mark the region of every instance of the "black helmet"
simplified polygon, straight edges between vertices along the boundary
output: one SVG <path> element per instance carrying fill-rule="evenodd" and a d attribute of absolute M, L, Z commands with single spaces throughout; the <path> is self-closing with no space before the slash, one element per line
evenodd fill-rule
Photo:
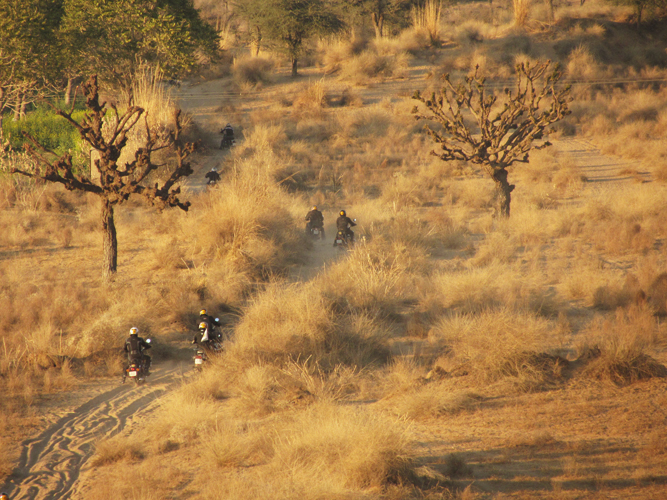
<path fill-rule="evenodd" d="M 345 210 L 341 210 L 339 214 L 341 215 L 339 216 L 346 216 L 346 214 Z"/>

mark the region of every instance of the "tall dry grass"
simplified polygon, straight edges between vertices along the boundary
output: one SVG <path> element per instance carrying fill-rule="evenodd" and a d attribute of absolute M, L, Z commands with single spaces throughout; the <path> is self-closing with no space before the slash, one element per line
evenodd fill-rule
<path fill-rule="evenodd" d="M 512 5 L 513 5 L 514 21 L 515 25 L 519 27 L 525 27 L 528 21 L 530 15 L 531 7 L 531 0 L 513 0 Z"/>
<path fill-rule="evenodd" d="M 578 347 L 583 358 L 587 357 L 592 360 L 584 369 L 584 376 L 620 385 L 626 385 L 644 379 L 667 376 L 667 368 L 649 355 L 657 347 L 664 348 L 664 330 L 655 319 L 653 312 L 650 307 L 641 304 L 631 306 L 626 309 L 617 309 L 613 318 L 598 317 L 588 325 L 587 341 Z"/>
<path fill-rule="evenodd" d="M 422 5 L 413 6 L 411 13 L 413 27 L 424 29 L 428 34 L 432 45 L 437 45 L 440 41 L 440 27 L 442 11 L 442 4 L 440 0 L 428 0 Z"/>
<path fill-rule="evenodd" d="M 524 391 L 539 388 L 558 379 L 564 367 L 556 356 L 552 356 L 549 352 L 550 325 L 548 321 L 526 312 L 516 312 L 505 308 L 476 314 L 455 314 L 442 319 L 432 333 L 432 341 L 444 343 L 450 346 L 451 352 L 442 356 L 436 363 L 446 369 L 463 371 L 478 384 L 486 384 L 507 378 L 519 390 Z M 494 349 L 488 349 L 489 343 L 495 345 Z"/>
<path fill-rule="evenodd" d="M 234 79 L 237 85 L 243 90 L 261 87 L 263 84 L 270 83 L 272 79 L 272 71 L 275 65 L 273 60 L 262 57 L 250 57 L 235 59 L 232 70 Z"/>
<path fill-rule="evenodd" d="M 352 58 L 342 65 L 339 74 L 340 80 L 349 81 L 357 85 L 363 85 L 375 80 L 403 77 L 408 66 L 409 56 L 399 43 L 384 39 L 374 40 L 367 49 Z"/>

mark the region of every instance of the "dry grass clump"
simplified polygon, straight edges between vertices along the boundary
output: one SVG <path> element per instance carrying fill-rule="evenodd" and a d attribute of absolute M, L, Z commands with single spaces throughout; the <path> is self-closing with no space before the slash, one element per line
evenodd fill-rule
<path fill-rule="evenodd" d="M 230 409 L 234 414 L 248 418 L 261 418 L 274 413 L 283 411 L 300 406 L 307 406 L 315 400 L 315 396 L 308 391 L 302 381 L 277 367 L 261 363 L 248 366 L 236 379 L 234 391 L 230 403 Z M 236 353 L 232 352 L 231 356 L 233 360 Z M 238 359 L 234 360 L 238 363 Z"/>
<path fill-rule="evenodd" d="M 432 45 L 436 45 L 440 43 L 441 29 L 440 23 L 442 12 L 442 4 L 440 0 L 426 0 L 423 5 L 413 6 L 411 14 L 413 26 L 416 28 L 425 30 L 428 34 Z"/>
<path fill-rule="evenodd" d="M 208 435 L 204 441 L 204 456 L 209 464 L 213 464 L 219 468 L 234 468 L 251 466 L 266 461 L 266 455 L 270 454 L 272 446 L 271 439 L 276 437 L 255 426 L 250 426 L 228 420 L 222 420 L 216 423 L 215 427 Z"/>
<path fill-rule="evenodd" d="M 271 123 L 256 123 L 250 131 L 245 136 L 244 140 L 241 144 L 241 148 L 237 151 L 239 156 L 246 156 L 250 153 L 264 154 L 266 155 L 273 151 L 281 149 L 287 141 L 287 137 L 283 125 Z M 275 163 L 275 159 L 269 156 L 270 164 Z M 262 159 L 257 158 L 257 163 L 262 162 Z"/>
<path fill-rule="evenodd" d="M 582 81 L 590 81 L 599 80 L 605 76 L 601 66 L 590 51 L 586 46 L 580 45 L 570 52 L 565 70 L 568 78 L 573 80 Z"/>
<path fill-rule="evenodd" d="M 181 446 L 189 446 L 195 444 L 198 439 L 205 440 L 215 426 L 218 413 L 218 407 L 215 400 L 212 396 L 197 388 L 197 380 L 168 395 L 161 405 L 169 411 L 161 411 L 159 415 L 146 430 L 147 436 L 147 442 L 159 449 L 163 449 L 166 442 L 177 443 Z"/>
<path fill-rule="evenodd" d="M 141 444 L 134 439 L 124 436 L 117 436 L 103 441 L 96 445 L 95 452 L 92 458 L 91 463 L 94 467 L 98 467 L 112 464 L 124 460 L 134 461 L 144 459 L 146 454 Z"/>
<path fill-rule="evenodd" d="M 610 382 L 619 385 L 627 385 L 643 379 L 658 377 L 667 377 L 667 368 L 658 362 L 647 353 L 657 346 L 663 347 L 663 333 L 649 308 L 641 305 L 617 310 L 613 319 L 597 318 L 587 328 L 589 343 L 580 348 L 580 360 L 592 359 L 582 371 L 582 376 Z"/>
<path fill-rule="evenodd" d="M 295 285 L 285 287 L 277 284 L 269 287 L 255 298 L 247 310 L 243 319 L 236 329 L 236 340 L 230 351 L 230 355 L 262 359 L 270 363 L 279 363 L 302 356 L 306 357 L 315 356 L 317 360 L 324 356 L 324 345 L 326 337 L 333 331 L 333 318 L 325 300 L 312 285 L 304 288 Z"/>
<path fill-rule="evenodd" d="M 423 249 L 416 245 L 374 237 L 372 241 L 365 245 L 358 245 L 346 261 L 336 264 L 323 279 L 323 288 L 325 296 L 333 300 L 339 310 L 366 314 L 372 317 L 386 317 L 396 312 L 402 302 L 409 299 L 412 294 L 411 290 L 415 273 L 425 272 L 426 256 Z"/>
<path fill-rule="evenodd" d="M 452 389 L 451 384 L 437 382 L 428 384 L 422 387 L 416 387 L 410 393 L 406 393 L 399 396 L 389 398 L 386 402 L 388 409 L 398 415 L 417 420 L 425 420 L 450 415 L 454 415 L 466 411 L 471 411 L 478 407 L 480 396 L 473 391 Z"/>
<path fill-rule="evenodd" d="M 404 425 L 386 417 L 350 407 L 343 408 L 327 404 L 319 404 L 298 415 L 293 425 L 282 433 L 282 438 L 276 443 L 275 454 L 270 464 L 276 475 L 293 474 L 311 478 L 317 482 L 331 483 L 354 489 L 380 488 L 392 483 L 397 483 L 410 477 L 412 467 L 407 452 L 408 436 Z"/>
<path fill-rule="evenodd" d="M 322 52 L 321 60 L 326 74 L 337 73 L 349 60 L 349 59 L 360 53 L 367 47 L 368 43 L 366 39 L 359 37 L 355 37 L 351 39 L 347 38 L 339 38 L 327 40 L 321 40 L 318 45 L 318 49 Z"/>
<path fill-rule="evenodd" d="M 435 327 L 429 337 L 435 342 L 449 346 L 451 350 L 450 354 L 444 355 L 437 363 L 455 367 L 457 373 L 466 373 L 479 383 L 483 384 L 510 377 L 521 390 L 532 390 L 560 378 L 565 361 L 546 352 L 551 327 L 548 321 L 528 313 L 512 311 L 507 308 L 478 314 L 456 314 L 443 318 Z M 489 349 L 489 345 L 494 345 L 493 349 Z"/>
<path fill-rule="evenodd" d="M 199 257 L 217 260 L 240 270 L 248 269 L 260 277 L 267 278 L 272 274 L 284 272 L 284 266 L 299 254 L 293 250 L 301 247 L 302 232 L 297 229 L 287 208 L 291 203 L 287 195 L 274 181 L 274 177 L 279 176 L 282 165 L 270 152 L 259 155 L 255 155 L 239 164 L 228 180 L 207 196 L 206 207 L 197 214 L 197 238 L 193 243 Z"/>
<path fill-rule="evenodd" d="M 270 83 L 271 79 L 271 73 L 274 67 L 274 61 L 270 59 L 261 57 L 248 57 L 235 60 L 232 70 L 234 78 L 237 84 L 242 87 L 254 87 L 266 83 Z"/>
<path fill-rule="evenodd" d="M 372 317 L 355 314 L 342 315 L 333 311 L 338 308 L 315 285 L 286 287 L 276 285 L 270 287 L 250 306 L 236 331 L 236 340 L 230 349 L 230 356 L 243 366 L 250 366 L 263 363 L 285 366 L 297 359 L 305 360 L 310 358 L 326 370 L 332 370 L 340 363 L 361 366 L 386 358 L 386 349 L 383 345 L 383 332 L 375 325 Z"/>
<path fill-rule="evenodd" d="M 434 300 L 444 307 L 462 314 L 478 313 L 493 309 L 510 309 L 516 311 L 528 311 L 546 317 L 554 317 L 561 308 L 560 302 L 547 285 L 545 276 L 539 272 L 528 274 L 522 271 L 521 263 L 504 264 L 496 260 L 483 267 L 460 268 L 446 272 L 441 272 L 432 276 L 432 289 L 427 292 L 422 300 Z"/>
<path fill-rule="evenodd" d="M 314 115 L 319 116 L 323 108 L 327 108 L 331 102 L 331 98 L 325 84 L 323 79 L 315 82 L 310 82 L 304 86 L 302 90 L 297 95 L 293 103 L 294 110 L 302 115 Z"/>
<path fill-rule="evenodd" d="M 531 0 L 513 0 L 512 4 L 513 4 L 514 17 L 515 25 L 519 27 L 525 27 L 528 21 L 531 9 Z"/>
<path fill-rule="evenodd" d="M 390 41 L 376 40 L 370 47 L 346 62 L 341 68 L 339 75 L 340 79 L 351 82 L 358 85 L 362 85 L 368 83 L 373 80 L 382 80 L 390 78 L 400 78 L 406 71 L 408 64 L 409 55 L 396 46 L 393 46 Z"/>
<path fill-rule="evenodd" d="M 222 447 L 234 447 L 237 442 L 247 440 L 247 450 L 255 450 L 243 463 L 255 465 L 229 475 L 216 474 L 206 482 L 202 498 L 273 499 L 294 498 L 295 494 L 304 499 L 341 498 L 361 498 L 380 490 L 384 491 L 393 485 L 409 482 L 415 477 L 414 467 L 407 454 L 408 437 L 405 426 L 395 420 L 372 412 L 363 408 L 341 407 L 328 404 L 318 404 L 282 420 L 253 425 L 239 429 L 233 426 L 222 432 L 230 438 Z M 233 451 L 228 454 L 232 462 L 224 461 L 219 465 L 225 468 L 244 454 L 240 449 L 238 455 Z M 215 454 L 210 456 L 216 464 Z M 258 438 L 262 432 L 266 438 Z"/>

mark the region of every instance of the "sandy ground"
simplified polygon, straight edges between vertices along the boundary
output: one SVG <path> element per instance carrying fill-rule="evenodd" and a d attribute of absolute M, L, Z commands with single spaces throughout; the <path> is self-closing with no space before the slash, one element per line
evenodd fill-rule
<path fill-rule="evenodd" d="M 184 367 L 175 364 L 161 365 L 157 364 L 147 383 L 138 387 L 129 381 L 121 385 L 118 380 L 108 381 L 93 387 L 81 387 L 77 394 L 88 399 L 82 404 L 66 412 L 39 435 L 24 442 L 18 466 L 1 489 L 7 490 L 12 499 L 50 500 L 75 498 L 80 484 L 79 479 L 94 451 L 95 444 L 130 427 L 151 413 L 160 403 L 160 397 L 181 380 Z"/>

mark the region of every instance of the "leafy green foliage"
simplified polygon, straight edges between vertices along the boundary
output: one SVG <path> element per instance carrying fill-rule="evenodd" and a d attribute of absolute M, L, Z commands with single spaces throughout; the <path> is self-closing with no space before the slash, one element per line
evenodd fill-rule
<path fill-rule="evenodd" d="M 0 5 L 0 114 L 10 102 L 29 102 L 31 95 L 55 74 L 57 46 L 55 34 L 62 12 L 62 0 L 1 0 Z"/>
<path fill-rule="evenodd" d="M 361 19 L 363 23 L 371 21 L 377 37 L 382 37 L 387 27 L 391 29 L 402 28 L 406 27 L 409 23 L 410 13 L 410 9 L 414 6 L 420 3 L 416 0 L 353 0 L 345 3 L 349 15 Z"/>
<path fill-rule="evenodd" d="M 322 0 L 248 0 L 238 5 L 241 13 L 254 26 L 258 29 L 262 36 L 267 38 L 287 53 L 292 62 L 292 73 L 294 77 L 297 72 L 297 61 L 303 47 L 303 43 L 309 36 L 330 34 L 340 31 L 344 26 L 343 21 L 336 12 L 332 5 Z"/>
<path fill-rule="evenodd" d="M 23 134 L 28 133 L 47 149 L 61 156 L 67 153 L 72 154 L 75 165 L 80 166 L 87 164 L 87 160 L 81 148 L 81 141 L 78 131 L 69 123 L 56 114 L 54 110 L 45 105 L 41 105 L 27 115 L 25 119 L 18 121 L 13 121 L 9 116 L 5 116 L 2 121 L 2 127 L 3 137 L 8 138 L 12 148 L 21 151 L 30 142 Z M 82 109 L 73 111 L 73 117 L 80 120 L 86 112 Z"/>
<path fill-rule="evenodd" d="M 65 12 L 61 28 L 61 36 L 73 50 L 72 54 L 85 72 L 95 73 L 124 87 L 141 63 L 158 64 L 168 78 L 190 71 L 196 66 L 199 54 L 213 54 L 217 35 L 212 27 L 204 22 L 190 0 L 65 0 Z"/>

